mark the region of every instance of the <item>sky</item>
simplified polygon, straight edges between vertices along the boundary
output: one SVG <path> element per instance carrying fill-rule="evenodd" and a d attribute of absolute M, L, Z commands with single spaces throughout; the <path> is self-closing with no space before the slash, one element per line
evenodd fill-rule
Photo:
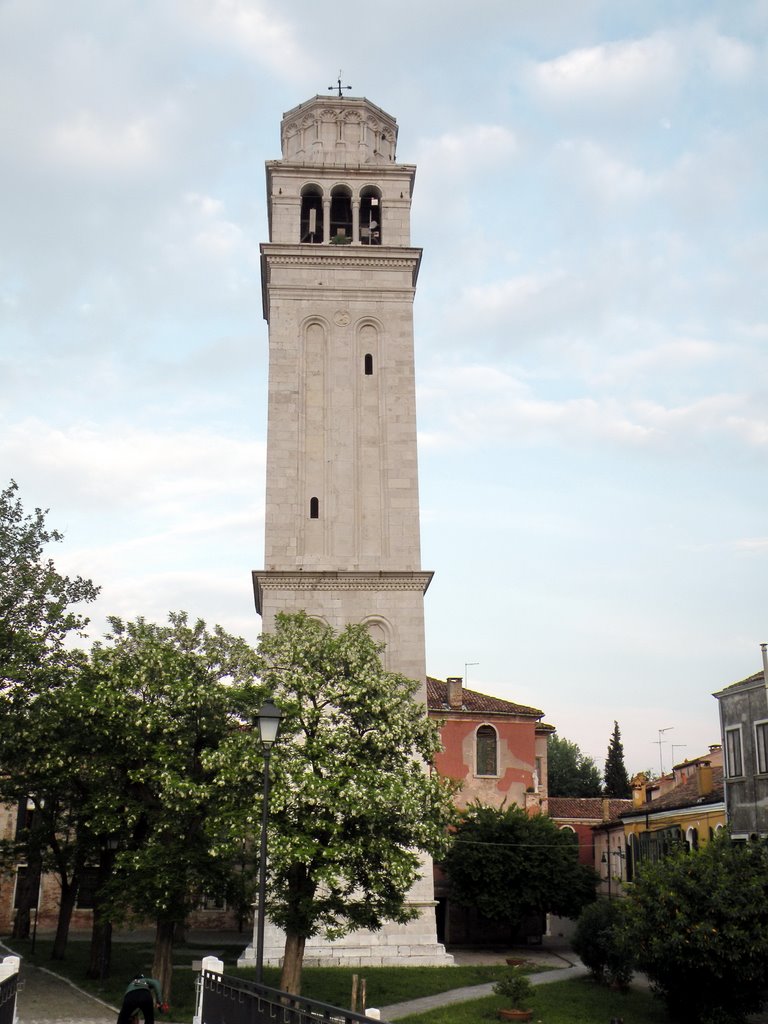
<path fill-rule="evenodd" d="M 436 573 L 426 597 L 427 671 L 433 676 L 464 675 L 470 688 L 532 706 L 602 767 L 614 722 L 618 720 L 630 773 L 698 756 L 720 739 L 715 691 L 760 669 L 768 575 L 768 188 L 768 0 L 451 0 L 408 2 L 269 0 L 0 0 L 0 486 L 15 478 L 25 508 L 43 507 L 66 538 L 52 552 L 61 571 L 91 577 L 103 590 L 90 612 L 93 638 L 105 632 L 107 615 L 163 621 L 179 608 L 256 642 L 260 630 L 249 573 L 263 564 L 267 340 L 260 295 L 259 244 L 267 239 L 264 161 L 279 158 L 281 114 L 342 80 L 398 119 L 398 162 L 417 164 L 411 243 L 424 249 L 415 306 L 423 567 Z"/>

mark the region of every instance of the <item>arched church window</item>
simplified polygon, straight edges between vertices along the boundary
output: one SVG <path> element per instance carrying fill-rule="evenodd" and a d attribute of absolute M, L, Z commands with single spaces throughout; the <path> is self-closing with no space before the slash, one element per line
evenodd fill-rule
<path fill-rule="evenodd" d="M 481 776 L 496 776 L 498 772 L 497 765 L 497 734 L 495 728 L 489 725 L 483 725 L 476 730 L 476 775 Z"/>
<path fill-rule="evenodd" d="M 381 197 L 379 191 L 372 187 L 367 187 L 361 192 L 360 209 L 360 242 L 364 245 L 381 245 Z"/>
<path fill-rule="evenodd" d="M 331 241 L 337 244 L 351 243 L 352 239 L 353 225 L 351 193 L 348 186 L 338 185 L 333 188 L 331 195 L 330 222 L 330 233 Z"/>
<path fill-rule="evenodd" d="M 314 185 L 307 185 L 302 189 L 301 198 L 300 242 L 305 243 L 320 244 L 323 240 L 323 204 L 321 188 Z"/>
<path fill-rule="evenodd" d="M 310 519 L 319 519 L 319 499 L 314 496 L 310 498 Z"/>
<path fill-rule="evenodd" d="M 373 375 L 373 354 L 367 353 L 364 357 L 364 371 L 365 375 Z"/>

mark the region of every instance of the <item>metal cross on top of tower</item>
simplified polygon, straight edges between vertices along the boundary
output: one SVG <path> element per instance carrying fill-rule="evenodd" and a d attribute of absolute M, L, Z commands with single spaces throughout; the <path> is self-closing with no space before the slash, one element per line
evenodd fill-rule
<path fill-rule="evenodd" d="M 336 89 L 338 89 L 338 97 L 343 99 L 343 89 L 351 90 L 351 85 L 342 85 L 342 72 L 340 69 L 337 84 L 327 87 L 329 91 Z"/>

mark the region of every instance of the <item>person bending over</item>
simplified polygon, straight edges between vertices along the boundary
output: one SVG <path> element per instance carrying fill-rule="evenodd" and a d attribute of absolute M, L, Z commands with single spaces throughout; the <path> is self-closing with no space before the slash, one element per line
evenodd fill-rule
<path fill-rule="evenodd" d="M 142 1012 L 145 1024 L 154 1024 L 155 1018 L 155 1008 L 160 1006 L 162 999 L 162 992 L 160 984 L 156 979 L 137 974 L 126 989 L 118 1018 L 116 1024 L 130 1024 L 138 1010 Z"/>

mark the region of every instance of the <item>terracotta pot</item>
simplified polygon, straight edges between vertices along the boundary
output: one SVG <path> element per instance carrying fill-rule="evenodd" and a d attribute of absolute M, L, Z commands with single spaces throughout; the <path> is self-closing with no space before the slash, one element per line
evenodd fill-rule
<path fill-rule="evenodd" d="M 498 1018 L 502 1020 L 527 1021 L 531 1021 L 533 1014 L 533 1010 L 505 1009 L 498 1009 Z"/>

